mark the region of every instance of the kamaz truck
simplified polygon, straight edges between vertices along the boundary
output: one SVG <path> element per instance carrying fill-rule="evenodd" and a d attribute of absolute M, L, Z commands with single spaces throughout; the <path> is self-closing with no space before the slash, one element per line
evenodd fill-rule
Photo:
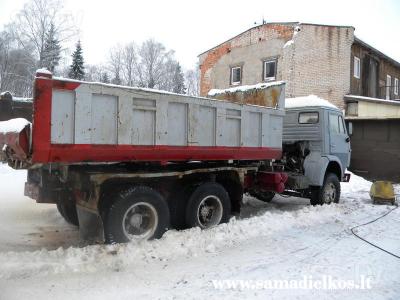
<path fill-rule="evenodd" d="M 310 198 L 312 205 L 338 202 L 340 197 L 340 181 L 349 181 L 345 171 L 350 159 L 350 142 L 340 109 L 316 97 L 287 99 L 285 109 L 284 83 L 263 84 L 238 91 L 222 91 L 214 98 L 193 97 L 154 90 L 85 82 L 53 77 L 49 71 L 38 70 L 34 83 L 33 114 L 32 123 L 19 119 L 0 122 L 1 159 L 15 169 L 28 169 L 24 194 L 40 203 L 54 203 L 66 221 L 77 226 L 83 239 L 115 243 L 158 238 L 169 228 L 181 229 L 195 226 L 206 229 L 228 221 L 231 215 L 240 212 L 243 194 L 248 193 L 264 201 L 270 201 L 277 192 Z"/>

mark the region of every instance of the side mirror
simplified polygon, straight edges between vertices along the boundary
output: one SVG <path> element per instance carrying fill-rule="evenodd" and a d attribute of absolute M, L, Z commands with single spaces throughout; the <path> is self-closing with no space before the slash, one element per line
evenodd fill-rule
<path fill-rule="evenodd" d="M 353 133 L 353 126 L 352 122 L 349 122 L 348 125 L 348 133 L 350 137 Z"/>

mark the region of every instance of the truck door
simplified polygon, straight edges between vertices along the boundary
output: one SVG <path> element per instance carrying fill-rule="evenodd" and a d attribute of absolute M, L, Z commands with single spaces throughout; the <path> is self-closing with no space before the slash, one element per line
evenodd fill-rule
<path fill-rule="evenodd" d="M 350 139 L 347 133 L 346 129 L 342 115 L 336 112 L 329 112 L 329 122 L 330 144 L 330 154 L 338 157 L 341 162 L 343 167 L 346 168 L 350 165 Z"/>

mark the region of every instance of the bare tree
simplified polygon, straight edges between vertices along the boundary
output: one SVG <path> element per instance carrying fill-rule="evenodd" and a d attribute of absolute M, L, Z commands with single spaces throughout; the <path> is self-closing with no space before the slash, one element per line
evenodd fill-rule
<path fill-rule="evenodd" d="M 86 65 L 85 68 L 85 72 L 86 72 L 85 76 L 85 80 L 88 81 L 97 82 L 110 83 L 110 75 L 108 69 L 103 65 Z"/>
<path fill-rule="evenodd" d="M 185 77 L 186 93 L 191 96 L 198 96 L 199 94 L 199 70 L 197 66 L 195 69 L 191 69 L 186 71 L 185 73 Z"/>
<path fill-rule="evenodd" d="M 10 91 L 12 94 L 20 96 L 31 96 L 32 88 L 32 75 L 34 71 L 35 60 L 31 53 L 32 53 L 31 49 L 22 49 L 17 47 L 15 42 L 12 37 L 8 32 L 5 31 L 0 33 L 0 91 Z"/>
<path fill-rule="evenodd" d="M 54 24 L 54 33 L 57 37 L 60 43 L 62 43 L 68 40 L 78 32 L 73 24 L 72 16 L 63 12 L 62 0 L 32 0 L 27 3 L 17 16 L 14 22 L 8 25 L 8 28 L 13 32 L 14 36 L 22 46 L 25 49 L 33 47 L 38 60 L 38 65 L 42 66 L 45 48 L 46 38 L 52 24 Z"/>
<path fill-rule="evenodd" d="M 160 43 L 152 39 L 151 39 L 144 42 L 139 49 L 139 53 L 140 61 L 139 60 L 140 67 L 137 68 L 137 72 L 139 76 L 140 85 L 146 87 L 150 88 L 154 88 L 158 86 L 162 80 L 163 76 L 167 76 L 168 63 L 171 59 L 174 53 L 173 51 L 166 51 L 165 47 Z"/>
<path fill-rule="evenodd" d="M 136 78 L 140 78 L 140 71 L 141 71 L 138 65 L 136 50 L 136 45 L 132 42 L 124 46 L 122 53 L 122 69 L 123 77 L 125 82 L 128 86 L 132 86 L 140 82 L 140 79 L 136 79 Z"/>
<path fill-rule="evenodd" d="M 119 85 L 123 84 L 121 77 L 122 69 L 122 63 L 123 65 L 122 59 L 122 55 L 123 55 L 122 51 L 122 47 L 118 44 L 117 46 L 111 49 L 109 53 L 108 66 L 108 70 L 110 71 L 111 75 L 111 83 Z"/>

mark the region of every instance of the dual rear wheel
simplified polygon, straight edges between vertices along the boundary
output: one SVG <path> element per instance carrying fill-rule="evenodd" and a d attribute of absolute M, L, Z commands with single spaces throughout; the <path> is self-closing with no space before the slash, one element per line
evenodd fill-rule
<path fill-rule="evenodd" d="M 147 186 L 135 186 L 119 192 L 113 200 L 111 205 L 104 215 L 104 227 L 106 243 L 118 243 L 123 242 L 147 240 L 161 237 L 165 231 L 169 229 L 171 223 L 180 223 L 175 219 L 178 218 L 185 223 L 183 227 L 198 227 L 205 229 L 213 227 L 221 223 L 228 222 L 231 210 L 231 205 L 229 196 L 223 186 L 214 182 L 208 182 L 199 185 L 188 190 L 180 195 L 182 197 L 188 196 L 188 199 L 180 199 L 177 203 L 173 203 L 169 206 L 167 202 L 159 192 Z M 174 210 L 170 208 L 175 205 Z M 175 199 L 170 199 L 172 203 Z"/>

